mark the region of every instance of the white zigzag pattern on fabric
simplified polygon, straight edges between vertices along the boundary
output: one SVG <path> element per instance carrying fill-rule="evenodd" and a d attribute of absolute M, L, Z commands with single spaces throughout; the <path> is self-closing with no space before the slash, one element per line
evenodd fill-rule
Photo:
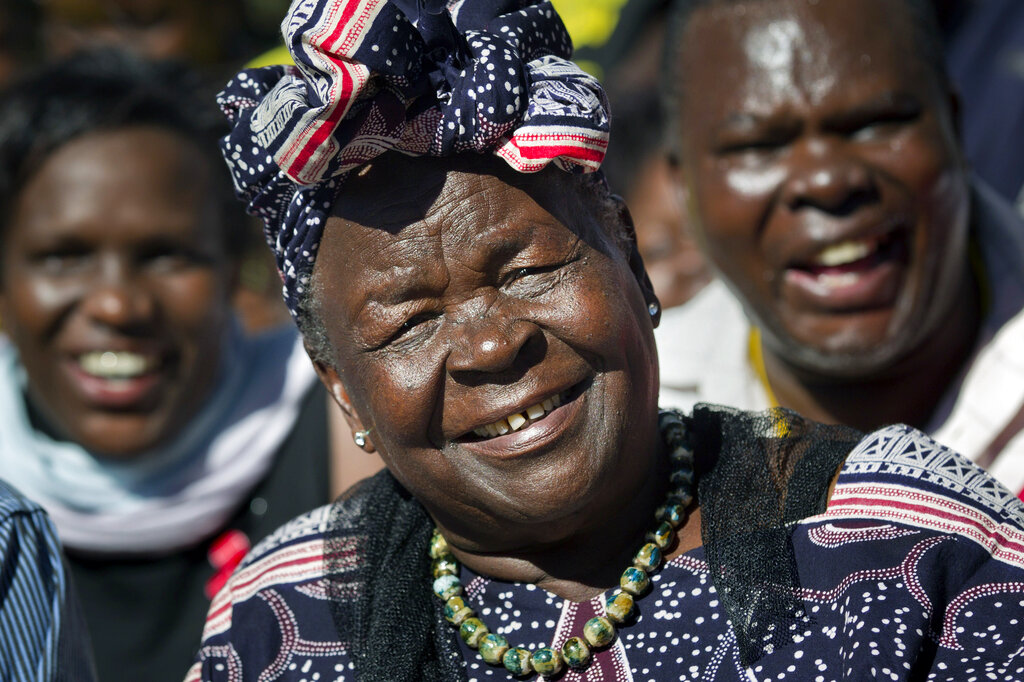
<path fill-rule="evenodd" d="M 904 425 L 897 425 L 885 428 L 870 435 L 855 448 L 843 469 L 843 474 L 886 474 L 924 481 L 941 486 L 952 494 L 965 497 L 994 512 L 1016 508 L 1015 522 L 1024 527 L 1024 508 L 1013 494 L 971 462 L 920 432 Z"/>
<path fill-rule="evenodd" d="M 856 447 L 845 464 L 836 489 L 825 513 L 808 521 L 870 518 L 960 536 L 981 545 L 996 559 L 1012 565 L 1024 567 L 1024 506 L 1007 490 L 967 460 L 918 431 L 902 425 L 887 428 L 869 436 Z M 844 482 L 844 478 L 860 474 L 870 475 L 870 482 Z M 929 490 L 922 482 L 940 487 L 945 492 Z"/>

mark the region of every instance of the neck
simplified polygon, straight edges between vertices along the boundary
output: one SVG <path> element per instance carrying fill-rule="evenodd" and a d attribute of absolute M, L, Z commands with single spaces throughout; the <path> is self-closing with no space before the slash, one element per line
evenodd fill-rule
<path fill-rule="evenodd" d="M 817 421 L 850 425 L 864 431 L 871 431 L 888 424 L 903 423 L 920 428 L 927 425 L 944 394 L 960 374 L 964 365 L 972 354 L 982 314 L 977 283 L 966 263 L 957 296 L 941 323 L 941 333 L 927 333 L 922 343 L 886 371 L 870 377 L 837 378 L 795 366 L 766 348 L 764 352 L 765 368 L 771 387 L 780 404 Z"/>
<path fill-rule="evenodd" d="M 648 466 L 637 468 L 637 485 L 627 486 L 620 475 L 603 487 L 603 494 L 595 495 L 596 502 L 558 526 L 578 525 L 576 531 L 561 539 L 545 544 L 512 551 L 490 552 L 454 542 L 441 527 L 457 559 L 474 572 L 508 582 L 532 583 L 563 598 L 578 602 L 587 600 L 618 584 L 621 573 L 644 542 L 644 534 L 653 526 L 654 510 L 664 501 L 668 488 L 669 463 L 659 434 L 646 450 Z M 521 528 L 511 532 L 528 538 L 537 529 Z"/>

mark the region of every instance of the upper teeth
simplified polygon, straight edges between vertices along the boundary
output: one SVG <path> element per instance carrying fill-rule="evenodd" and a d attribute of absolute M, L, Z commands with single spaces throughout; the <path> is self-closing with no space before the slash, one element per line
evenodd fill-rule
<path fill-rule="evenodd" d="M 874 243 L 867 241 L 861 240 L 859 241 L 847 241 L 835 244 L 825 248 L 815 257 L 813 264 L 826 267 L 835 267 L 855 262 L 868 256 L 874 251 Z"/>
<path fill-rule="evenodd" d="M 79 359 L 80 366 L 86 373 L 103 378 L 129 378 L 141 375 L 150 369 L 154 363 L 150 358 L 139 354 L 125 351 L 104 351 L 84 353 Z"/>
<path fill-rule="evenodd" d="M 474 429 L 475 434 L 482 437 L 494 437 L 519 430 L 531 420 L 540 418 L 562 404 L 563 400 L 562 395 L 556 395 L 537 404 L 530 406 L 522 413 L 514 413 L 493 423 Z"/>

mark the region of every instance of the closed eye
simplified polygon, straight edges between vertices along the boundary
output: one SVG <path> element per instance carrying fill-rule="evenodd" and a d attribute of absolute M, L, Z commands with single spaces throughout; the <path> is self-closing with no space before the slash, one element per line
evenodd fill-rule
<path fill-rule="evenodd" d="M 917 97 L 908 93 L 892 92 L 838 114 L 826 123 L 826 127 L 838 133 L 843 134 L 855 139 L 867 139 L 897 131 L 920 118 L 925 109 Z"/>
<path fill-rule="evenodd" d="M 579 257 L 575 255 L 567 261 L 546 265 L 516 268 L 507 275 L 501 289 L 509 295 L 519 298 L 535 298 L 543 296 L 555 288 L 562 281 L 567 268 Z"/>
<path fill-rule="evenodd" d="M 734 136 L 726 135 L 721 138 L 716 146 L 716 152 L 724 156 L 750 153 L 759 154 L 771 153 L 786 147 L 796 136 L 785 130 L 775 130 L 756 135 L 738 135 Z"/>
<path fill-rule="evenodd" d="M 545 266 L 520 268 L 514 271 L 508 279 L 511 282 L 535 275 L 540 275 L 553 272 L 561 268 L 565 264 L 560 263 Z"/>
<path fill-rule="evenodd" d="M 869 139 L 889 134 L 900 130 L 906 125 L 915 121 L 919 118 L 920 111 L 894 111 L 852 124 L 846 133 L 855 139 Z"/>
<path fill-rule="evenodd" d="M 440 320 L 441 314 L 436 312 L 425 312 L 414 316 L 403 322 L 382 347 L 389 347 L 395 349 L 399 349 L 412 344 L 429 334 Z"/>
<path fill-rule="evenodd" d="M 91 249 L 85 245 L 67 244 L 56 247 L 39 251 L 33 255 L 32 260 L 42 267 L 46 271 L 55 275 L 63 274 L 80 268 L 87 262 L 92 253 Z"/>

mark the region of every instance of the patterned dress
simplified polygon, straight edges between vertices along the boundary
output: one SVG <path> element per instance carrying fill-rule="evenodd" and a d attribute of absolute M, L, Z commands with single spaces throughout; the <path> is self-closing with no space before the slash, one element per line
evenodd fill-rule
<path fill-rule="evenodd" d="M 979 468 L 915 430 L 895 425 L 865 437 L 847 458 L 826 511 L 795 524 L 792 540 L 805 618 L 790 625 L 785 646 L 768 645 L 752 666 L 741 665 L 735 631 L 722 607 L 701 547 L 673 559 L 654 577 L 651 592 L 638 601 L 639 617 L 582 672 L 570 671 L 561 679 L 569 681 L 856 680 L 1024 680 L 1024 505 Z M 354 679 L 347 643 L 334 624 L 325 569 L 325 538 L 332 509 L 322 508 L 294 521 L 257 547 L 212 604 L 201 650 L 186 680 L 280 680 L 336 682 Z M 465 572 L 462 576 L 471 604 L 485 623 L 515 644 L 559 646 L 592 616 L 604 614 L 603 598 L 574 604 L 531 585 L 506 583 Z M 468 680 L 507 680 L 508 674 L 483 662 L 475 651 L 463 647 L 463 673 Z M 348 566 L 357 566 L 360 554 L 353 545 Z M 347 565 L 334 556 L 330 566 Z"/>

